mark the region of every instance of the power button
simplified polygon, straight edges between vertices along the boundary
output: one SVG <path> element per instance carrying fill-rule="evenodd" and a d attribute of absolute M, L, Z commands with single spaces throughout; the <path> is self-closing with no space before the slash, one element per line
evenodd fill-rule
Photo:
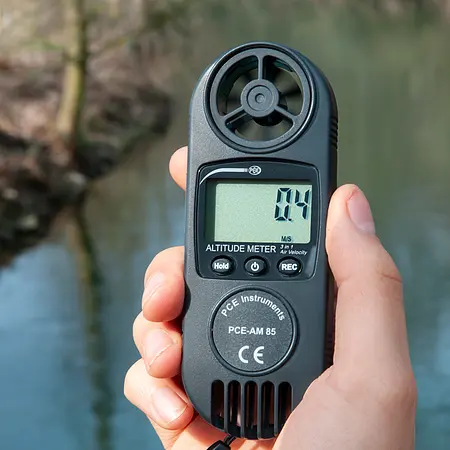
<path fill-rule="evenodd" d="M 266 270 L 267 269 L 267 265 L 265 261 L 263 259 L 259 258 L 252 258 L 247 260 L 244 267 L 247 272 L 252 275 L 259 275 L 263 274 Z"/>

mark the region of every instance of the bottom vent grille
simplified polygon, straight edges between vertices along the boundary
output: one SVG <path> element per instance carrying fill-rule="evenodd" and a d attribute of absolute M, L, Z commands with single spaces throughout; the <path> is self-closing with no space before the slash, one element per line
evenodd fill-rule
<path fill-rule="evenodd" d="M 216 381 L 212 384 L 211 397 L 211 408 L 212 406 L 211 415 L 212 425 L 220 429 L 224 429 L 224 383 L 220 381 Z"/>
<path fill-rule="evenodd" d="M 261 438 L 269 438 L 275 436 L 274 428 L 276 411 L 274 406 L 275 402 L 275 397 L 274 386 L 271 382 L 267 382 L 262 385 L 261 390 L 261 401 L 260 405 L 261 413 Z"/>
<path fill-rule="evenodd" d="M 225 384 L 221 381 L 215 381 L 212 386 L 211 395 L 211 415 L 213 425 L 234 436 L 250 439 L 266 439 L 278 436 L 292 411 L 292 389 L 290 383 L 283 383 L 276 386 L 270 382 L 266 382 L 261 385 L 254 382 L 249 382 L 244 385 L 236 381 Z"/>

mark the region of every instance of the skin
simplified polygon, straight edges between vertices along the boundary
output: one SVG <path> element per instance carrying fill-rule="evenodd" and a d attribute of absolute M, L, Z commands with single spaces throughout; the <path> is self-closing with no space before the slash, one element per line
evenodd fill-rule
<path fill-rule="evenodd" d="M 232 449 L 251 450 L 275 449 L 279 450 L 414 450 L 414 428 L 417 394 L 408 348 L 401 278 L 394 263 L 376 236 L 370 207 L 363 193 L 355 185 L 345 185 L 338 189 L 331 200 L 328 217 L 326 246 L 330 263 L 337 285 L 336 344 L 333 366 L 311 384 L 302 401 L 292 414 L 278 439 L 260 442 L 239 440 L 232 444 Z M 179 378 L 182 348 L 179 319 L 184 301 L 183 247 L 167 249 L 157 255 L 148 268 L 145 275 L 142 309 L 134 324 L 133 334 L 136 345 L 142 356 L 128 371 L 125 381 L 125 396 L 147 415 L 167 450 L 204 450 L 224 435 L 204 421 L 196 414 L 183 391 Z M 179 186 L 185 190 L 187 148 L 182 148 L 175 153 L 170 164 L 171 175 Z"/>

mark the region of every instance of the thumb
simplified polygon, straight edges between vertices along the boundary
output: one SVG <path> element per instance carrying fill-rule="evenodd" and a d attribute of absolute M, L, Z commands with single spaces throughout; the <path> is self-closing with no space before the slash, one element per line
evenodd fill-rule
<path fill-rule="evenodd" d="M 330 203 L 327 225 L 327 249 L 330 265 L 338 287 L 338 296 L 336 314 L 336 332 L 335 367 L 343 366 L 351 371 L 352 375 L 379 374 L 383 371 L 396 371 L 399 367 L 410 371 L 410 363 L 403 300 L 401 277 L 393 261 L 376 236 L 374 223 L 369 204 L 361 190 L 352 185 L 346 185 L 336 191 Z"/>

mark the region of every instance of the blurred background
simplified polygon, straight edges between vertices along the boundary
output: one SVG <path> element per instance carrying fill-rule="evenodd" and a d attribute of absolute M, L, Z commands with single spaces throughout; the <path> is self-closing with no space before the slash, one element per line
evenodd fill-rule
<path fill-rule="evenodd" d="M 188 99 L 202 70 L 223 50 L 249 40 L 273 40 L 302 50 L 325 71 L 336 91 L 340 113 L 339 181 L 359 183 L 371 201 L 380 237 L 400 267 L 404 280 L 412 357 L 419 388 L 417 450 L 445 450 L 450 446 L 450 59 L 450 0 L 71 0 L 0 0 L 0 448 L 7 450 L 90 450 L 161 449 L 148 420 L 123 398 L 123 379 L 127 369 L 138 357 L 131 336 L 132 323 L 141 306 L 142 280 L 147 264 L 159 250 L 183 243 L 184 198 L 167 173 L 170 153 L 187 142 Z"/>

